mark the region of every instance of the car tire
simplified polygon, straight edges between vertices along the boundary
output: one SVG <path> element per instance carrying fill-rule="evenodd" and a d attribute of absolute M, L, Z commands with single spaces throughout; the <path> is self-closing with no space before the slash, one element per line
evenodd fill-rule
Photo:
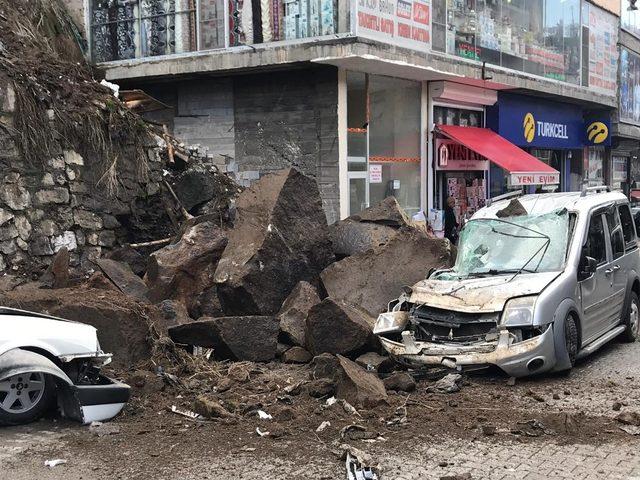
<path fill-rule="evenodd" d="M 19 425 L 29 423 L 38 419 L 50 409 L 56 397 L 56 387 L 55 380 L 50 375 L 39 372 L 30 372 L 24 374 L 16 375 L 0 382 L 0 425 Z"/>
<path fill-rule="evenodd" d="M 578 330 L 575 319 L 572 315 L 568 315 L 564 322 L 565 344 L 566 350 L 570 360 L 571 368 L 575 365 L 576 360 L 578 352 Z"/>
<path fill-rule="evenodd" d="M 624 321 L 625 331 L 621 334 L 621 339 L 626 342 L 635 342 L 639 335 L 640 323 L 640 302 L 637 294 L 633 290 L 630 293 L 630 300 L 627 308 L 624 314 Z"/>

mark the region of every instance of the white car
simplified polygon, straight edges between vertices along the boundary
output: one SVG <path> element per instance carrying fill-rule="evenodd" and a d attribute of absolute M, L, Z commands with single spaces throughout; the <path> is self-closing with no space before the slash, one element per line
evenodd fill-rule
<path fill-rule="evenodd" d="M 0 425 L 15 425 L 31 422 L 41 417 L 56 401 L 63 415 L 84 423 L 107 420 L 118 414 L 129 399 L 130 389 L 128 385 L 114 381 L 100 374 L 100 368 L 111 361 L 111 354 L 104 354 L 100 347 L 95 327 L 46 315 L 20 310 L 0 307 Z"/>

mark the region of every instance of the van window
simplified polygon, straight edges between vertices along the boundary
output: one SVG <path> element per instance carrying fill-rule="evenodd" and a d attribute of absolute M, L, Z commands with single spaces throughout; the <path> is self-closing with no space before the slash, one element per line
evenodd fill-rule
<path fill-rule="evenodd" d="M 612 248 L 613 258 L 616 259 L 624 255 L 624 245 L 623 234 L 621 228 L 617 228 L 611 236 L 611 244 Z"/>
<path fill-rule="evenodd" d="M 606 252 L 604 227 L 601 213 L 597 213 L 592 216 L 589 227 L 587 242 L 585 246 L 585 255 L 594 258 L 598 264 L 606 263 Z"/>
<path fill-rule="evenodd" d="M 628 205 L 620 205 L 618 208 L 624 236 L 624 240 L 628 247 L 635 247 L 636 238 L 636 234 L 634 228 L 634 224 L 630 209 Z"/>

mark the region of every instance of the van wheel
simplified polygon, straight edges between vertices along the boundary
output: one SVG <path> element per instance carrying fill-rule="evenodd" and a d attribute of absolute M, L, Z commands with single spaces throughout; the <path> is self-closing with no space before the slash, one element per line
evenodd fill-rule
<path fill-rule="evenodd" d="M 565 342 L 566 350 L 570 359 L 571 367 L 575 366 L 575 363 L 578 351 L 578 332 L 575 320 L 573 316 L 569 315 L 565 320 L 564 324 L 565 336 Z"/>
<path fill-rule="evenodd" d="M 32 422 L 40 418 L 51 406 L 56 396 L 56 389 L 55 382 L 51 376 L 40 372 L 28 372 L 23 374 L 18 374 L 0 381 L 0 425 L 18 425 Z"/>
<path fill-rule="evenodd" d="M 624 316 L 624 324 L 626 328 L 621 337 L 625 342 L 635 342 L 639 335 L 640 321 L 640 303 L 637 295 L 633 290 L 630 294 L 630 299 L 629 306 Z"/>

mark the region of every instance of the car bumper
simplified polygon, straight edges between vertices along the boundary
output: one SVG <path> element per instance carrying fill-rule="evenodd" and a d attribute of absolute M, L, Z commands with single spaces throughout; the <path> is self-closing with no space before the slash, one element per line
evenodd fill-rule
<path fill-rule="evenodd" d="M 100 375 L 98 384 L 90 385 L 79 385 L 65 386 L 58 397 L 61 404 L 61 409 L 66 417 L 88 424 L 95 421 L 104 421 L 113 418 L 124 408 L 130 397 L 130 387 L 125 384 Z"/>
<path fill-rule="evenodd" d="M 507 330 L 501 331 L 497 341 L 472 345 L 440 344 L 415 341 L 409 332 L 403 332 L 403 342 L 392 341 L 384 337 L 379 337 L 384 349 L 398 362 L 412 367 L 441 365 L 462 370 L 470 370 L 493 365 L 498 367 L 510 376 L 521 377 L 550 370 L 556 363 L 553 329 L 552 324 L 547 330 L 537 337 L 517 343 L 511 343 L 511 339 Z"/>

